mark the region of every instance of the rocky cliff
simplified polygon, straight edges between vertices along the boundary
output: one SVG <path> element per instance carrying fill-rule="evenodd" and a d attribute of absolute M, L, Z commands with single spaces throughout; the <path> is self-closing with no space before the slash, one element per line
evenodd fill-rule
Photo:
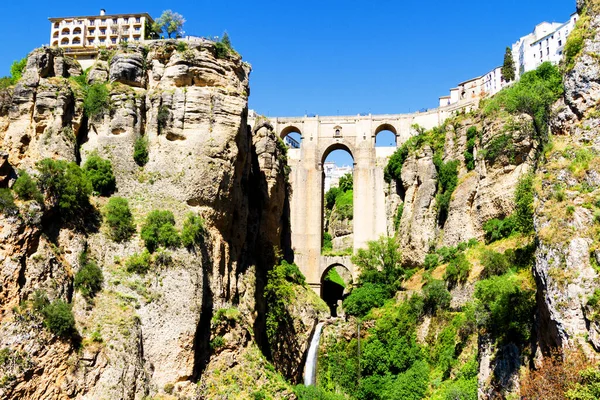
<path fill-rule="evenodd" d="M 220 386 L 220 368 L 247 367 L 245 359 L 252 364 L 250 383 L 239 392 L 248 396 L 265 381 L 278 382 L 278 398 L 292 396 L 287 383 L 269 368 L 259 348 L 266 347 L 264 287 L 268 270 L 277 262 L 278 248 L 284 251 L 289 247 L 288 197 L 283 151 L 268 124 L 251 131 L 246 122 L 250 66 L 232 51 L 223 56 L 211 42 L 192 44 L 173 41 L 158 41 L 145 46 L 122 47 L 117 51 L 101 51 L 95 65 L 84 74 L 76 61 L 64 56 L 59 49 L 43 48 L 31 52 L 21 81 L 2 93 L 0 109 L 0 145 L 3 151 L 3 183 L 10 186 L 22 169 L 36 175 L 35 163 L 47 157 L 83 164 L 92 153 L 111 161 L 116 179 L 116 194 L 127 199 L 138 227 L 153 208 L 172 211 L 179 229 L 189 211 L 201 216 L 205 222 L 204 242 L 194 249 L 173 248 L 145 274 L 130 272 L 125 264 L 132 255 L 141 254 L 144 246 L 138 233 L 129 241 L 118 243 L 111 240 L 101 214 L 108 198 L 92 196 L 90 212 L 69 221 L 49 212 L 49 206 L 35 201 L 17 201 L 18 213 L 0 215 L 0 262 L 2 273 L 0 295 L 0 397 L 40 399 L 84 398 L 138 399 L 160 395 L 181 398 L 231 398 L 226 394 L 207 397 L 209 385 Z M 48 331 L 30 305 L 41 292 L 52 302 L 60 299 L 72 305 L 79 337 L 75 340 L 62 340 Z M 81 252 L 101 266 L 104 282 L 102 289 L 92 300 L 73 290 L 73 277 L 82 267 Z M 108 105 L 99 113 L 87 113 L 86 96 L 92 86 L 106 88 Z M 149 153 L 146 164 L 140 167 L 132 156 L 141 139 Z M 298 326 L 308 334 L 313 328 L 310 322 Z"/>

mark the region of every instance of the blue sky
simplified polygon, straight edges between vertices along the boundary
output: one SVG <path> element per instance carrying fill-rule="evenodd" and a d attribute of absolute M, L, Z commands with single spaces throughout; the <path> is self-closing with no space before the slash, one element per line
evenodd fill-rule
<path fill-rule="evenodd" d="M 8 74 L 11 62 L 21 58 L 34 48 L 49 42 L 49 16 L 94 15 L 103 7 L 108 13 L 147 12 L 155 18 L 167 7 L 181 13 L 187 21 L 183 29 L 189 34 L 208 36 L 220 35 L 227 29 L 234 46 L 252 66 L 250 108 L 268 116 L 292 116 L 308 114 L 331 115 L 345 115 L 361 113 L 400 113 L 435 107 L 439 97 L 459 82 L 484 73 L 503 62 L 504 48 L 531 31 L 540 21 L 563 22 L 575 11 L 575 0 L 440 1 L 429 2 L 393 0 L 356 1 L 352 0 L 262 1 L 235 1 L 161 2 L 149 0 L 135 3 L 109 0 L 101 3 L 32 1 L 26 2 L 3 1 L 0 5 L 0 13 L 5 16 L 0 27 L 0 34 L 3 39 L 0 60 L 0 75 Z"/>

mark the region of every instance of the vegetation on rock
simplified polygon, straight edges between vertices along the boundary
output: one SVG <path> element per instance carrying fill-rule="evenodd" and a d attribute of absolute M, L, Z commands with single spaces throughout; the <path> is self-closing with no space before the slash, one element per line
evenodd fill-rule
<path fill-rule="evenodd" d="M 93 298 L 102 288 L 104 278 L 101 270 L 94 261 L 89 259 L 87 254 L 84 250 L 79 257 L 80 269 L 75 275 L 73 283 L 75 289 L 79 290 L 86 298 Z"/>
<path fill-rule="evenodd" d="M 104 196 L 110 195 L 116 188 L 116 180 L 113 173 L 112 164 L 109 160 L 103 159 L 96 154 L 92 154 L 87 159 L 83 167 L 85 174 L 92 185 L 94 191 Z"/>
<path fill-rule="evenodd" d="M 171 211 L 163 210 L 153 210 L 148 215 L 144 224 L 141 228 L 141 237 L 144 241 L 146 247 L 150 252 L 154 252 L 158 246 L 171 247 L 177 247 L 181 244 L 181 239 L 175 227 L 175 221 L 173 213 Z"/>
<path fill-rule="evenodd" d="M 41 193 L 38 188 L 36 181 L 25 171 L 19 171 L 19 175 L 12 188 L 21 200 L 34 200 L 40 203 L 44 202 L 43 201 L 43 197 Z"/>
<path fill-rule="evenodd" d="M 133 158 L 136 163 L 137 164 L 142 167 L 149 161 L 149 148 L 148 141 L 146 137 L 141 136 L 136 139 L 134 146 L 134 151 Z"/>
<path fill-rule="evenodd" d="M 113 240 L 117 242 L 127 241 L 135 233 L 136 229 L 127 199 L 120 197 L 111 197 L 105 207 L 104 212 L 105 221 L 110 229 L 110 235 Z"/>

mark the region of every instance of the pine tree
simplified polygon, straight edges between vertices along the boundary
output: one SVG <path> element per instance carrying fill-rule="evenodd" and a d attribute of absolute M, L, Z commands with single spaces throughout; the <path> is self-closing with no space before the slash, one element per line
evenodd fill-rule
<path fill-rule="evenodd" d="M 504 58 L 504 63 L 501 69 L 501 73 L 504 80 L 508 82 L 515 80 L 515 67 L 513 59 L 512 51 L 510 47 L 507 46 Z"/>
<path fill-rule="evenodd" d="M 229 36 L 227 32 L 224 32 L 224 33 L 222 37 L 221 41 L 227 48 L 231 50 L 232 48 L 231 42 Z"/>

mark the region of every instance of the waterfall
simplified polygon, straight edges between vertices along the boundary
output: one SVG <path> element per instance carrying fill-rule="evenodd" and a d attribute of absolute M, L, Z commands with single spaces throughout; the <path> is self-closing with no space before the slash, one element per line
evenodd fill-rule
<path fill-rule="evenodd" d="M 306 360 L 304 372 L 304 382 L 305 386 L 314 385 L 315 383 L 317 361 L 317 357 L 319 345 L 320 338 L 324 322 L 317 323 L 313 337 L 312 337 Z"/>

